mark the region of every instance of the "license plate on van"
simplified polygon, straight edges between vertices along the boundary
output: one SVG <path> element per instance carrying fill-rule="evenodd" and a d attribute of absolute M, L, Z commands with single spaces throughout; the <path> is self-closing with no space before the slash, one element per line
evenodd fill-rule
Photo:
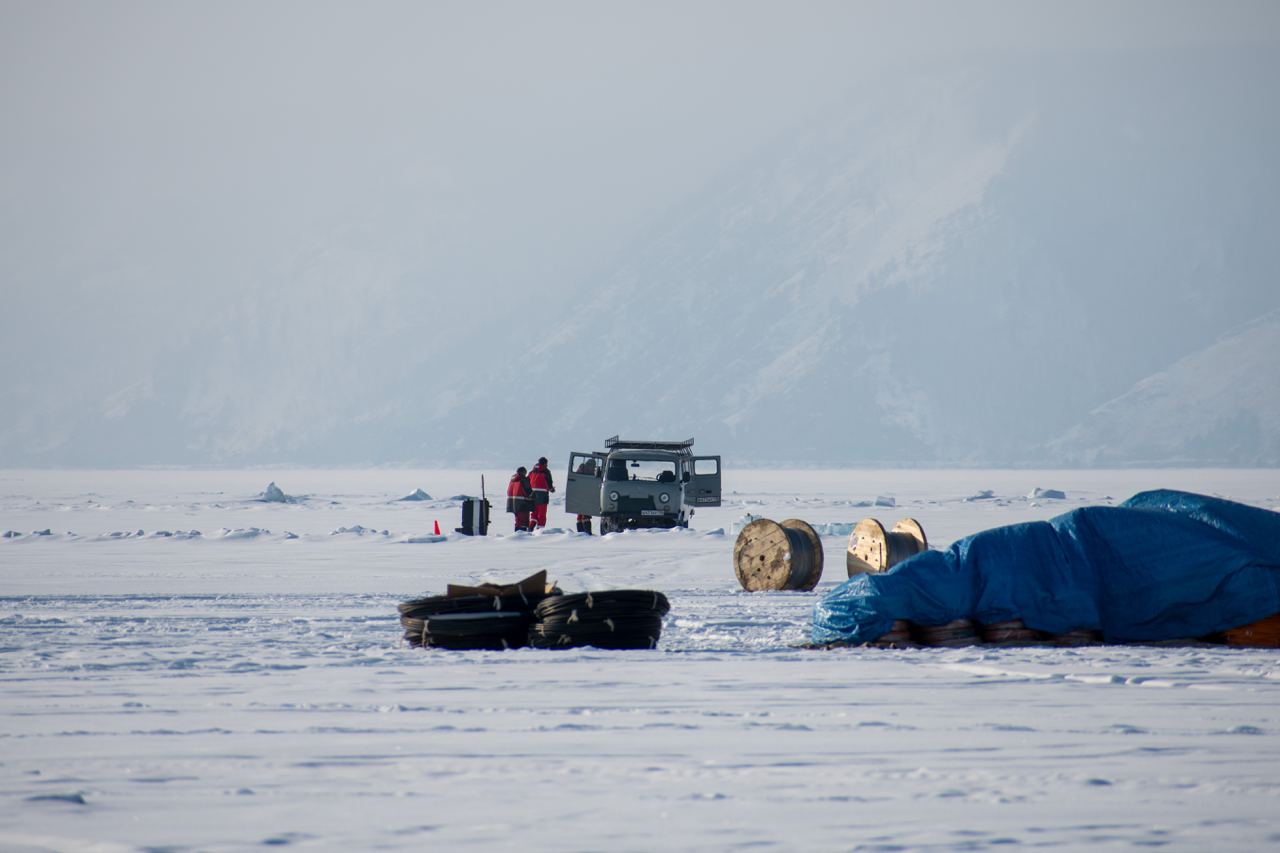
<path fill-rule="evenodd" d="M 663 512 L 659 510 L 642 510 L 641 513 L 642 516 L 659 516 L 663 515 Z"/>

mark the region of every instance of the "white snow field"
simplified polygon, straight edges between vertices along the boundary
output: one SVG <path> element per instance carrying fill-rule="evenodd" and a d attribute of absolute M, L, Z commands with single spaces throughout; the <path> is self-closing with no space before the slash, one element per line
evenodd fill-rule
<path fill-rule="evenodd" d="M 726 506 L 698 513 L 691 531 L 583 536 L 565 531 L 513 537 L 499 498 L 507 475 L 488 472 L 497 530 L 485 539 L 430 536 L 434 519 L 450 534 L 461 514 L 451 495 L 478 492 L 478 471 L 282 471 L 0 471 L 0 575 L 0 850 L 240 850 L 249 848 L 611 851 L 1108 849 L 1257 850 L 1280 847 L 1280 652 L 1202 646 L 804 651 L 813 602 L 844 577 L 845 535 L 825 536 L 826 573 L 815 593 L 744 594 L 733 577 L 731 526 L 745 513 L 846 527 L 866 515 L 919 518 L 936 548 L 985 527 L 1050 516 L 1085 503 L 1117 502 L 1146 487 L 1184 488 L 1280 510 L 1280 473 L 1274 470 L 994 471 L 726 471 Z M 457 581 L 514 580 L 543 568 L 565 589 L 650 588 L 665 591 L 673 606 L 657 651 L 568 651 L 446 652 L 404 648 L 395 603 Z M 294 502 L 255 501 L 271 480 Z M 572 531 L 573 519 L 556 506 L 551 524 Z M 1065 499 L 1028 498 L 1036 488 L 1062 490 Z M 398 502 L 419 487 L 438 500 Z M 882 496 L 897 506 L 866 506 Z"/>

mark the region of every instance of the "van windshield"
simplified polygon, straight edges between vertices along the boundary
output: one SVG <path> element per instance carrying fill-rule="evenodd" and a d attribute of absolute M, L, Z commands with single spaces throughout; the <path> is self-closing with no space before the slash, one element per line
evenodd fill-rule
<path fill-rule="evenodd" d="M 629 480 L 656 482 L 676 482 L 676 464 L 672 461 L 644 460 L 631 460 L 619 458 L 610 459 L 607 471 L 607 480 L 615 482 Z"/>

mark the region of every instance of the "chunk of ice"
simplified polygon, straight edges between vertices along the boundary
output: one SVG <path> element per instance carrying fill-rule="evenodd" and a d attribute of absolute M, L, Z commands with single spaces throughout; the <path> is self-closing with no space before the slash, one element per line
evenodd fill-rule
<path fill-rule="evenodd" d="M 259 499 L 263 502 L 290 503 L 297 499 L 284 493 L 273 481 L 266 488 Z"/>
<path fill-rule="evenodd" d="M 1031 499 L 1043 499 L 1062 500 L 1066 498 L 1065 492 L 1055 489 L 1044 489 L 1036 487 L 1026 496 Z"/>
<path fill-rule="evenodd" d="M 397 500 L 400 501 L 406 501 L 413 502 L 429 501 L 434 500 L 430 495 L 420 488 L 416 488 L 414 492 Z"/>

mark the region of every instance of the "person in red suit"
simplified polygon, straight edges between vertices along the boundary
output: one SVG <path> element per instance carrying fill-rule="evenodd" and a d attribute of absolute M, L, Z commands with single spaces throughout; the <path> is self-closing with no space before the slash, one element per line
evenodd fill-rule
<path fill-rule="evenodd" d="M 537 463 L 529 473 L 529 480 L 532 490 L 533 509 L 532 514 L 532 523 L 534 528 L 545 528 L 547 519 L 547 511 L 550 499 L 549 494 L 555 492 L 552 475 L 548 467 L 546 457 L 540 457 Z"/>
<path fill-rule="evenodd" d="M 506 511 L 515 515 L 514 530 L 517 532 L 530 530 L 530 513 L 533 508 L 533 493 L 525 466 L 520 466 L 510 479 L 508 487 Z"/>

